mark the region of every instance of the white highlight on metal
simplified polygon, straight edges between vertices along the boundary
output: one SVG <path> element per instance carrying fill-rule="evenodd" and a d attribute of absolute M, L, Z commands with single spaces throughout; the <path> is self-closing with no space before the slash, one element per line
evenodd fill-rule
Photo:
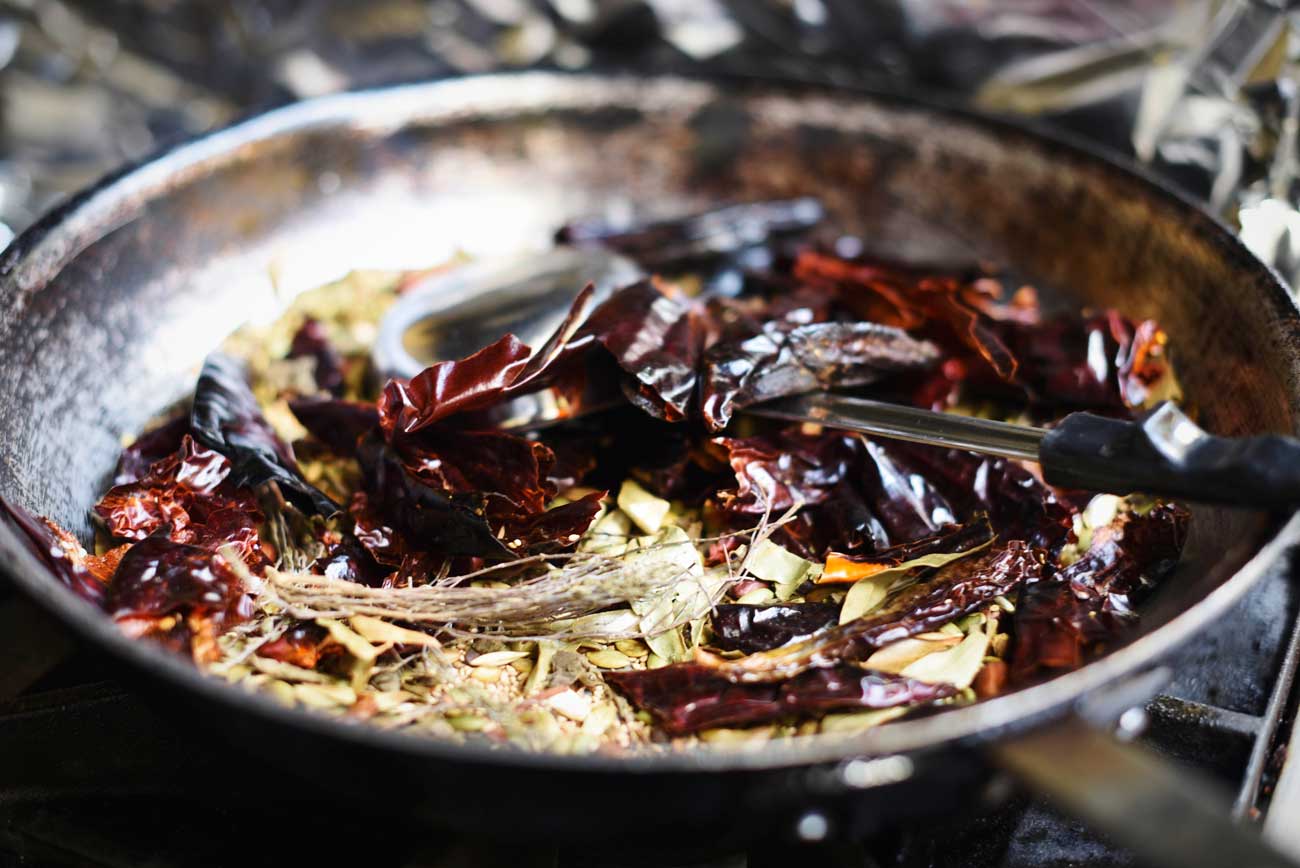
<path fill-rule="evenodd" d="M 1145 709 L 1139 706 L 1135 706 L 1125 711 L 1120 717 L 1118 723 L 1118 736 L 1123 740 L 1127 741 L 1137 738 L 1146 729 L 1148 718 Z"/>
<path fill-rule="evenodd" d="M 1205 437 L 1206 433 L 1187 417 L 1172 402 L 1166 402 L 1157 408 L 1143 424 L 1155 448 L 1171 461 L 1178 462 L 1185 460 L 1190 449 L 1199 441 Z"/>
<path fill-rule="evenodd" d="M 910 758 L 900 755 L 869 759 L 861 758 L 846 761 L 841 770 L 841 778 L 846 785 L 855 789 L 866 789 L 901 782 L 911 777 L 914 772 L 914 766 Z"/>

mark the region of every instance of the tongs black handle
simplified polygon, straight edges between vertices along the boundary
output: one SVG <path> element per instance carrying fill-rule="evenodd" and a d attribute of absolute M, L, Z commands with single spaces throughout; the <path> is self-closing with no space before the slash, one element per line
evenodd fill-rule
<path fill-rule="evenodd" d="M 1118 493 L 1143 492 L 1207 502 L 1262 508 L 1300 506 L 1300 439 L 1273 434 L 1236 438 L 1214 436 L 1201 429 L 1171 403 L 1164 403 L 1142 418 L 1132 421 L 1108 418 L 1082 412 L 1069 415 L 1045 434 L 1039 447 L 1039 458 L 1045 480 L 1052 485 Z"/>

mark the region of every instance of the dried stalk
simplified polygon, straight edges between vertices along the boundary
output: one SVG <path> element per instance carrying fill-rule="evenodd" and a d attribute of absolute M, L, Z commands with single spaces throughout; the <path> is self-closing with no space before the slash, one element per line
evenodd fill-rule
<path fill-rule="evenodd" d="M 268 600 L 298 619 L 341 618 L 362 615 L 419 624 L 437 624 L 454 635 L 485 631 L 513 638 L 554 638 L 580 635 L 548 629 L 546 625 L 629 604 L 670 590 L 687 578 L 686 571 L 665 572 L 645 566 L 643 559 L 626 559 L 590 552 L 577 552 L 563 555 L 543 555 L 491 566 L 457 578 L 452 585 L 447 579 L 423 586 L 376 588 L 312 573 L 268 570 L 262 590 Z M 472 581 L 531 567 L 544 571 L 504 588 L 474 587 Z M 765 516 L 757 527 L 731 536 L 747 536 L 757 543 L 793 516 L 793 511 L 774 523 Z M 673 628 L 694 616 L 688 612 L 673 612 L 672 622 L 654 626 L 657 633 Z M 710 541 L 706 540 L 661 543 L 641 549 L 639 553 Z M 738 571 L 728 561 L 728 583 L 738 580 Z M 713 604 L 726 584 L 706 595 Z M 633 632 L 609 638 L 633 638 L 644 634 Z"/>
<path fill-rule="evenodd" d="M 682 574 L 662 575 L 598 554 L 580 554 L 570 557 L 567 563 L 505 588 L 493 588 L 438 584 L 412 587 L 373 588 L 316 574 L 267 571 L 268 589 L 288 612 L 300 618 L 371 616 L 417 623 L 448 624 L 501 630 L 536 627 L 551 621 L 577 617 L 629 602 L 664 589 L 681 580 Z M 472 580 L 490 572 L 491 568 L 463 577 Z"/>

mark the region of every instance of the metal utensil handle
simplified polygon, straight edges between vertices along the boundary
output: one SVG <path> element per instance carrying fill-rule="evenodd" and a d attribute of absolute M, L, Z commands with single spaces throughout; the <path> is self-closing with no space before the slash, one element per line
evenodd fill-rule
<path fill-rule="evenodd" d="M 1055 428 L 1047 432 L 1039 449 L 1045 481 L 1057 486 L 1123 493 L 1138 491 L 1199 501 L 1262 508 L 1300 506 L 1300 440 L 1275 434 L 1238 438 L 1217 437 L 1202 430 L 1170 403 L 1165 403 L 1141 420 L 1127 421 L 1080 413 L 1069 415 Z"/>
<path fill-rule="evenodd" d="M 1295 868 L 1295 864 L 1267 845 L 1255 831 L 1230 820 L 1230 804 L 1208 781 L 1139 745 L 1123 742 L 1076 716 L 990 747 L 994 760 L 1035 790 L 1152 863 L 1170 868 Z"/>

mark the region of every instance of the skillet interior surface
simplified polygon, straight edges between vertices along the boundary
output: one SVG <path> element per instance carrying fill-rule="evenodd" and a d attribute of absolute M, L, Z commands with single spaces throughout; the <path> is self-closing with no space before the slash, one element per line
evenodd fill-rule
<path fill-rule="evenodd" d="M 16 241 L 0 262 L 0 492 L 88 537 L 87 510 L 111 473 L 120 439 L 191 388 L 203 355 L 248 318 L 272 317 L 293 294 L 359 267 L 415 267 L 438 263 L 459 249 L 477 255 L 541 248 L 566 217 L 605 212 L 672 214 L 724 201 L 816 194 L 842 228 L 893 255 L 967 261 L 977 255 L 1060 290 L 1075 304 L 1116 306 L 1133 316 L 1159 318 L 1170 334 L 1183 387 L 1206 429 L 1223 434 L 1297 430 L 1300 326 L 1286 291 L 1227 231 L 1177 197 L 1076 148 L 1008 126 L 890 98 L 774 85 L 727 86 L 679 79 L 615 79 L 536 74 L 468 79 L 329 98 L 277 111 L 173 150 L 71 202 Z M 391 755 L 542 770 L 667 772 L 779 767 L 974 740 L 1061 711 L 1076 696 L 1145 664 L 1233 601 L 1295 532 L 1293 524 L 1272 540 L 1266 516 L 1199 508 L 1183 562 L 1146 611 L 1141 638 L 1084 669 L 990 702 L 880 728 L 853 739 L 812 739 L 755 752 L 622 760 L 509 755 L 372 731 L 280 708 L 207 679 L 152 647 L 125 639 L 103 618 L 42 575 L 0 527 L 0 549 L 15 580 L 85 636 L 212 708 L 230 713 L 249 734 L 262 725 L 305 734 L 357 756 Z"/>

